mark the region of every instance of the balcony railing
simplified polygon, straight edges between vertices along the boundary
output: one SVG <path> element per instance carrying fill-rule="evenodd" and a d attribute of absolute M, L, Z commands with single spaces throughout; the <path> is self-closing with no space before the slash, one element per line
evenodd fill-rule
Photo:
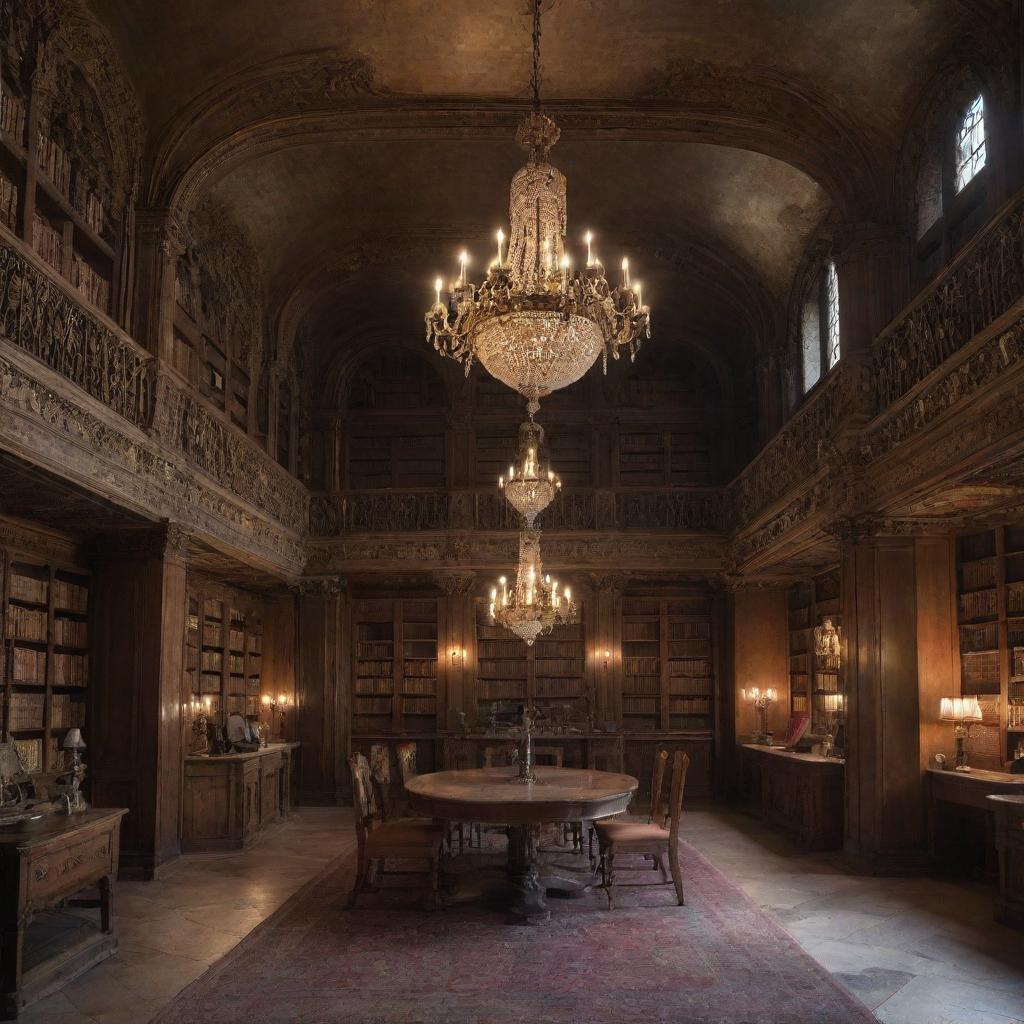
<path fill-rule="evenodd" d="M 494 490 L 458 489 L 402 492 L 364 491 L 312 495 L 310 513 L 311 533 L 318 538 L 357 533 L 395 533 L 462 529 L 493 530 L 518 530 L 519 518 L 503 496 Z M 693 489 L 668 488 L 657 490 L 574 489 L 559 496 L 537 521 L 547 531 L 626 530 L 635 529 L 686 532 L 721 532 L 725 525 L 721 489 Z"/>
<path fill-rule="evenodd" d="M 74 291 L 19 244 L 0 236 L 0 338 L 21 349 L 133 425 L 147 431 L 165 447 L 185 457 L 218 484 L 289 529 L 304 533 L 308 522 L 308 494 L 302 484 L 281 467 L 249 437 L 212 414 L 195 394 L 161 371 L 157 360 L 107 319 L 83 305 Z"/>

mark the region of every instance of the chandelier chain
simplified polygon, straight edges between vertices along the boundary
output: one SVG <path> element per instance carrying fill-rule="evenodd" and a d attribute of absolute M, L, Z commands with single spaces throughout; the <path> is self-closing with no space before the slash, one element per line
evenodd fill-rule
<path fill-rule="evenodd" d="M 541 65 L 540 60 L 541 28 L 541 0 L 534 0 L 533 9 L 533 61 L 531 79 L 531 86 L 534 111 L 540 112 Z"/>

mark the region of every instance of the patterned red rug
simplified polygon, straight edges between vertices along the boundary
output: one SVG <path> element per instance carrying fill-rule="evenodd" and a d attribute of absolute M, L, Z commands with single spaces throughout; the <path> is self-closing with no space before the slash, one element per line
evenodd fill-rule
<path fill-rule="evenodd" d="M 788 934 L 685 842 L 681 847 L 687 906 L 677 907 L 671 886 L 617 890 L 615 911 L 608 913 L 602 892 L 575 901 L 551 901 L 551 921 L 538 926 L 512 925 L 506 915 L 478 904 L 453 906 L 435 914 L 418 909 L 420 894 L 407 890 L 365 895 L 356 911 L 345 910 L 355 858 L 341 857 L 186 990 L 156 1020 L 161 1024 L 525 1024 L 679 1024 L 723 1022 L 750 1024 L 867 1024 L 876 1018 L 800 948 Z M 617 872 L 622 881 L 658 880 L 655 871 Z"/>

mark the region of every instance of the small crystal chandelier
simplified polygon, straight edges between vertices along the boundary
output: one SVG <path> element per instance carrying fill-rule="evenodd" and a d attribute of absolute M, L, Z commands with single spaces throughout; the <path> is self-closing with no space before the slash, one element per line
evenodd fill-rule
<path fill-rule="evenodd" d="M 593 250 L 593 235 L 586 232 L 587 263 L 576 271 L 564 247 L 567 224 L 565 176 L 549 162 L 550 151 L 561 135 L 556 123 L 540 111 L 540 0 L 534 0 L 532 93 L 533 109 L 517 129 L 516 142 L 529 153 L 528 163 L 513 176 L 510 192 L 510 236 L 507 254 L 504 250 L 504 231 L 497 231 L 497 255 L 479 286 L 467 278 L 468 253 L 461 252 L 459 277 L 442 301 L 442 279 L 435 281 L 436 300 L 425 316 L 427 341 L 440 353 L 463 363 L 467 375 L 477 358 L 490 374 L 526 397 L 531 413 L 539 409 L 539 399 L 580 379 L 602 354 L 605 371 L 609 354 L 617 360 L 620 348 L 627 347 L 632 359 L 650 333 L 650 310 L 643 302 L 640 282 L 631 281 L 628 260 L 623 259 L 620 284 L 612 286 Z"/>
<path fill-rule="evenodd" d="M 514 586 L 510 589 L 506 578 L 501 576 L 498 587 L 491 589 L 489 615 L 491 622 L 510 630 L 530 647 L 540 635 L 550 632 L 554 625 L 577 622 L 578 610 L 568 586 L 560 592 L 558 581 L 543 573 L 540 551 L 540 530 L 528 529 L 519 534 L 519 561 Z"/>
<path fill-rule="evenodd" d="M 561 481 L 550 468 L 545 469 L 540 462 L 540 453 L 544 435 L 543 428 L 531 419 L 521 424 L 519 430 L 519 448 L 516 463 L 509 466 L 508 476 L 499 476 L 499 488 L 504 490 L 506 498 L 523 518 L 527 527 L 533 529 L 537 516 L 547 508 L 561 488 Z"/>

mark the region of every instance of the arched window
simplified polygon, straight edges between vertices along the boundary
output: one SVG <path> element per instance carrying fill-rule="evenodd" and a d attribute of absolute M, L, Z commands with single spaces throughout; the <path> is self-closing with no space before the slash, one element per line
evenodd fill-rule
<path fill-rule="evenodd" d="M 959 193 L 986 164 L 986 144 L 983 97 L 979 94 L 969 104 L 960 121 L 956 140 L 955 163 L 955 192 Z"/>
<path fill-rule="evenodd" d="M 810 391 L 826 372 L 832 369 L 840 359 L 840 328 L 838 275 L 835 263 L 830 260 L 825 264 L 808 294 L 803 306 L 801 322 L 802 380 L 804 393 Z"/>
<path fill-rule="evenodd" d="M 987 220 L 994 201 L 985 168 L 996 158 L 992 148 L 997 142 L 987 133 L 992 121 L 991 110 L 986 121 L 986 102 L 976 80 L 966 73 L 946 83 L 946 89 L 936 99 L 921 130 L 922 147 L 918 155 L 915 188 L 916 214 L 916 234 L 914 284 L 923 285 L 958 252 Z"/>

